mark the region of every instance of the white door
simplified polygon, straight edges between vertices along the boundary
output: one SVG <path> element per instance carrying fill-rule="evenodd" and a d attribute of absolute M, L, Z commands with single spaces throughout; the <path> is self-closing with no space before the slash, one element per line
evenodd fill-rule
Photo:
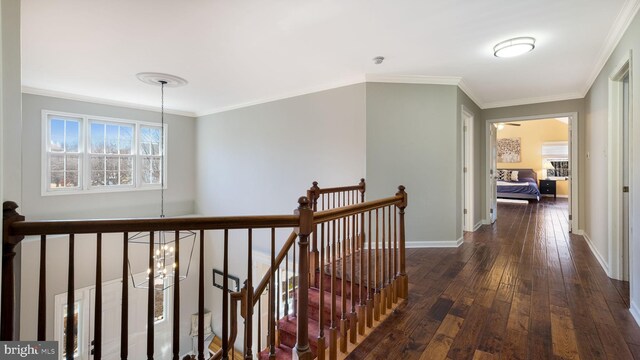
<path fill-rule="evenodd" d="M 102 359 L 107 360 L 117 360 L 120 356 L 120 344 L 121 310 L 122 301 L 121 294 L 121 282 L 112 282 L 103 286 L 102 303 Z M 94 339 L 95 321 L 95 311 L 91 311 L 89 328 L 90 334 L 89 338 L 91 343 Z M 90 301 L 92 308 L 95 303 L 95 288 L 90 288 Z M 92 355 L 89 359 L 93 359 Z"/>
<path fill-rule="evenodd" d="M 497 180 L 496 176 L 497 170 L 497 132 L 495 124 L 489 124 L 490 131 L 489 142 L 489 149 L 490 153 L 489 160 L 489 180 L 490 193 L 489 210 L 489 218 L 491 223 L 494 223 L 497 219 Z"/>

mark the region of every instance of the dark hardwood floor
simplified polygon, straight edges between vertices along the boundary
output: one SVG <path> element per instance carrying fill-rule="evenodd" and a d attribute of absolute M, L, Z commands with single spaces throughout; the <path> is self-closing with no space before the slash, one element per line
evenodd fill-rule
<path fill-rule="evenodd" d="M 350 355 L 349 359 L 585 359 L 640 359 L 640 329 L 629 312 L 620 291 L 621 285 L 609 279 L 592 254 L 582 237 L 568 234 L 567 199 L 545 200 L 538 203 L 522 204 L 499 204 L 498 221 L 466 235 L 464 245 L 454 249 L 407 249 L 407 262 L 410 286 L 408 301 L 402 305 Z"/>

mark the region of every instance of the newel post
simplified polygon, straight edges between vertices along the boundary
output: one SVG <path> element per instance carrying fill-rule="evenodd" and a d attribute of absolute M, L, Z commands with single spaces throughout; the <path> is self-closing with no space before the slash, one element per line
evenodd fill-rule
<path fill-rule="evenodd" d="M 313 211 L 310 205 L 310 200 L 306 197 L 301 197 L 298 202 L 299 206 L 295 213 L 299 218 L 299 226 L 296 230 L 299 238 L 298 247 L 299 245 L 299 260 L 298 277 L 299 281 L 298 288 L 297 317 L 297 337 L 295 349 L 293 351 L 293 359 L 297 359 L 310 360 L 314 357 L 309 346 L 308 333 L 308 301 L 309 279 L 309 236 L 313 229 Z"/>
<path fill-rule="evenodd" d="M 2 292 L 0 316 L 0 341 L 9 341 L 14 340 L 14 336 L 13 332 L 14 326 L 14 311 L 15 299 L 14 276 L 14 267 L 15 247 L 25 237 L 21 236 L 11 236 L 10 227 L 12 223 L 25 220 L 25 217 L 19 214 L 16 210 L 18 206 L 15 202 L 9 201 L 3 202 L 3 239 L 2 262 Z"/>
<path fill-rule="evenodd" d="M 361 197 L 361 202 L 364 202 L 365 200 L 366 183 L 364 178 L 361 178 L 359 185 L 359 190 Z"/>
<path fill-rule="evenodd" d="M 403 185 L 398 186 L 399 191 L 395 195 L 404 197 L 401 203 L 397 205 L 399 212 L 399 260 L 400 266 L 398 275 L 399 287 L 397 291 L 400 298 L 407 299 L 408 293 L 408 278 L 406 272 L 406 262 L 405 223 L 405 209 L 407 205 L 407 194 Z"/>
<path fill-rule="evenodd" d="M 319 256 L 317 232 L 317 227 L 318 226 L 314 225 L 311 245 L 310 264 L 310 270 L 309 275 L 311 284 L 315 284 L 315 277 L 316 271 L 319 267 L 319 263 L 320 261 Z M 311 184 L 314 185 L 306 192 L 308 193 L 307 198 L 309 199 L 311 208 L 313 212 L 317 212 L 317 205 L 318 199 L 320 195 L 320 188 L 318 187 L 318 183 L 319 182 L 315 181 Z"/>

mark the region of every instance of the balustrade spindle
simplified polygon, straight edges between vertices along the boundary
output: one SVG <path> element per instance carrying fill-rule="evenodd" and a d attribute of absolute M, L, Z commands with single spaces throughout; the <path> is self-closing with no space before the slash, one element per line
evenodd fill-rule
<path fill-rule="evenodd" d="M 96 241 L 96 265 L 95 288 L 94 322 L 93 357 L 94 360 L 100 360 L 102 352 L 102 233 L 98 233 Z"/>
<path fill-rule="evenodd" d="M 252 342 L 253 329 L 252 325 L 253 309 L 253 297 L 252 272 L 253 268 L 252 255 L 252 229 L 248 229 L 248 236 L 247 243 L 248 241 L 247 268 L 246 295 L 245 324 L 245 350 L 244 355 L 245 359 L 250 360 L 253 358 L 251 346 Z"/>
<path fill-rule="evenodd" d="M 351 269 L 350 283 L 351 287 L 350 292 L 350 305 L 351 309 L 350 324 L 350 341 L 353 345 L 357 339 L 357 318 L 355 308 L 356 310 L 356 271 L 356 262 L 355 258 L 356 254 L 356 248 L 355 244 L 356 240 L 356 219 L 355 215 L 350 217 L 351 221 L 351 236 L 350 271 Z M 342 277 L 346 277 L 344 273 Z M 353 190 L 351 193 L 353 194 Z"/>
<path fill-rule="evenodd" d="M 287 321 L 289 318 L 289 281 L 290 281 L 288 269 L 288 263 L 289 265 L 288 256 L 288 251 L 285 256 L 285 286 L 284 290 L 285 298 L 285 305 L 284 309 L 285 315 L 287 317 Z M 280 292 L 282 293 L 282 289 Z"/>
<path fill-rule="evenodd" d="M 75 324 L 74 320 L 75 314 L 74 274 L 75 250 L 74 248 L 75 234 L 69 234 L 69 247 L 68 260 L 69 258 L 68 273 L 67 298 L 67 313 L 65 334 L 66 338 L 65 346 L 66 356 L 67 360 L 73 360 L 74 356 L 74 342 Z"/>
<path fill-rule="evenodd" d="M 342 250 L 341 263 L 342 267 L 341 278 L 341 309 L 340 336 L 340 350 L 342 353 L 346 352 L 347 346 L 347 319 L 346 315 L 347 307 L 347 297 L 346 290 L 347 292 L 346 281 L 346 273 L 347 269 L 346 264 L 346 244 L 348 243 L 347 238 L 347 226 L 346 217 L 342 217 Z"/>
<path fill-rule="evenodd" d="M 275 359 L 275 322 L 278 321 L 274 318 L 275 310 L 274 308 L 275 304 L 275 228 L 271 228 L 271 261 L 269 287 L 269 322 L 268 326 L 269 328 L 268 332 L 269 342 L 269 359 Z M 288 288 L 287 290 L 287 300 L 288 298 Z M 287 284 L 288 287 L 288 281 Z"/>
<path fill-rule="evenodd" d="M 222 270 L 222 277 L 223 275 L 222 284 L 222 360 L 227 360 L 229 357 L 229 282 L 229 230 L 225 228 L 224 233 L 223 259 Z M 201 237 L 200 242 L 200 258 L 203 263 L 204 261 L 203 251 L 204 243 Z M 198 330 L 198 336 L 204 333 L 204 328 Z M 203 280 L 199 283 L 204 284 L 204 267 L 202 272 Z M 198 352 L 200 352 L 200 338 L 198 338 Z M 204 308 L 200 313 L 200 319 L 202 319 L 204 312 Z M 203 298 L 203 309 L 204 307 L 204 296 Z M 204 360 L 204 354 L 203 358 L 197 360 Z M 203 347 L 204 345 L 204 337 L 203 340 Z"/>
<path fill-rule="evenodd" d="M 128 238 L 128 234 L 126 231 L 123 235 L 123 251 L 122 274 L 122 297 L 121 326 L 120 349 L 121 360 L 128 360 L 128 306 L 129 302 L 128 291 L 129 280 L 128 267 L 128 247 L 129 243 Z"/>
<path fill-rule="evenodd" d="M 173 295 L 174 295 L 173 302 L 173 329 L 172 340 L 173 360 L 180 360 L 180 353 L 179 349 L 180 343 L 179 341 L 180 337 L 180 331 L 179 327 L 180 323 L 180 282 L 179 278 L 180 274 L 180 232 L 175 230 L 174 237 L 175 248 L 174 259 Z"/>
<path fill-rule="evenodd" d="M 258 313 L 257 324 L 258 330 L 257 343 L 257 347 L 258 351 L 262 351 L 261 342 L 262 336 L 261 332 L 262 328 L 261 319 L 261 295 L 258 299 Z"/>
<path fill-rule="evenodd" d="M 337 356 L 337 343 L 338 331 L 336 321 L 337 316 L 336 305 L 336 264 L 337 260 L 336 241 L 336 220 L 332 220 L 332 226 L 331 255 L 331 310 L 330 343 L 330 360 L 335 360 Z M 335 194 L 334 199 L 335 201 Z"/>
<path fill-rule="evenodd" d="M 317 345 L 318 353 L 318 359 L 325 359 L 325 348 L 324 325 L 325 322 L 324 317 L 324 277 L 325 255 L 325 223 L 322 223 L 320 227 L 321 232 L 320 241 L 320 261 L 319 288 L 319 326 L 318 347 Z M 314 273 L 315 271 L 313 268 L 312 270 Z"/>
<path fill-rule="evenodd" d="M 379 209 L 376 208 L 375 220 L 376 224 L 376 231 L 375 254 L 375 270 L 374 307 L 374 320 L 379 322 L 380 316 L 380 279 L 380 263 L 379 240 Z"/>
<path fill-rule="evenodd" d="M 381 302 L 380 306 L 382 315 L 386 314 L 387 305 L 388 301 L 388 288 L 387 284 L 388 282 L 387 277 L 388 273 L 387 269 L 388 261 L 388 250 L 386 246 L 386 209 L 384 206 L 382 209 L 382 261 L 382 273 L 381 296 Z"/>
<path fill-rule="evenodd" d="M 205 278 L 204 269 L 205 237 L 205 231 L 200 229 L 199 264 L 199 277 L 198 281 L 199 285 L 198 296 L 198 337 L 197 341 L 198 353 L 198 360 L 204 360 L 204 276 Z M 224 229 L 223 261 L 223 291 L 222 338 L 222 359 L 226 360 L 228 355 L 228 306 L 229 308 L 228 299 L 228 230 Z"/>
<path fill-rule="evenodd" d="M 387 265 L 388 269 L 387 296 L 387 308 L 391 310 L 393 303 L 393 297 L 392 292 L 393 294 L 392 280 L 393 276 L 392 257 L 392 241 L 391 234 L 392 236 L 391 221 L 391 207 L 389 207 L 387 213 L 387 226 L 388 232 L 387 236 L 388 246 L 388 258 Z"/>
<path fill-rule="evenodd" d="M 147 300 L 147 360 L 153 360 L 154 350 L 154 299 L 155 285 L 154 281 L 155 273 L 154 250 L 154 232 L 150 232 L 149 243 L 148 285 Z"/>
<path fill-rule="evenodd" d="M 37 337 L 38 341 L 46 341 L 46 251 L 46 235 L 41 235 L 40 249 L 39 282 L 38 311 L 38 324 Z"/>
<path fill-rule="evenodd" d="M 367 322 L 367 327 L 370 328 L 373 326 L 373 300 L 372 295 L 375 290 L 372 279 L 373 274 L 372 253 L 372 211 L 368 211 L 368 234 L 367 269 Z"/>
<path fill-rule="evenodd" d="M 292 273 L 293 271 L 292 282 L 292 287 L 291 291 L 292 297 L 292 306 L 293 316 L 296 317 L 298 312 L 298 302 L 296 282 L 297 275 L 296 268 L 296 247 L 294 244 L 293 249 L 293 261 L 292 268 L 293 266 Z M 298 280 L 300 280 L 299 277 Z"/>
<path fill-rule="evenodd" d="M 394 286 L 394 303 L 397 303 L 398 299 L 398 284 L 397 280 L 398 266 L 398 259 L 397 252 L 398 254 L 397 239 L 397 213 L 395 207 L 392 207 L 393 213 L 393 229 L 394 229 L 393 233 L 394 251 L 393 253 L 394 257 L 394 267 L 393 271 L 394 281 L 393 280 Z"/>

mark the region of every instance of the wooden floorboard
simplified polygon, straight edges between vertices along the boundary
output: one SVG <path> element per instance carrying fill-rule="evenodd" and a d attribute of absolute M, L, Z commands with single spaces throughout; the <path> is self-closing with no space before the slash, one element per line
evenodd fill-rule
<path fill-rule="evenodd" d="M 500 203 L 498 207 L 498 222 L 484 226 L 473 233 L 465 233 L 463 245 L 455 249 L 407 249 L 407 268 L 409 279 L 409 300 L 402 305 L 350 355 L 349 359 L 583 359 L 640 359 L 640 329 L 628 311 L 628 283 L 610 280 L 602 269 L 582 237 L 570 234 L 566 199 L 545 199 L 527 204 Z"/>

